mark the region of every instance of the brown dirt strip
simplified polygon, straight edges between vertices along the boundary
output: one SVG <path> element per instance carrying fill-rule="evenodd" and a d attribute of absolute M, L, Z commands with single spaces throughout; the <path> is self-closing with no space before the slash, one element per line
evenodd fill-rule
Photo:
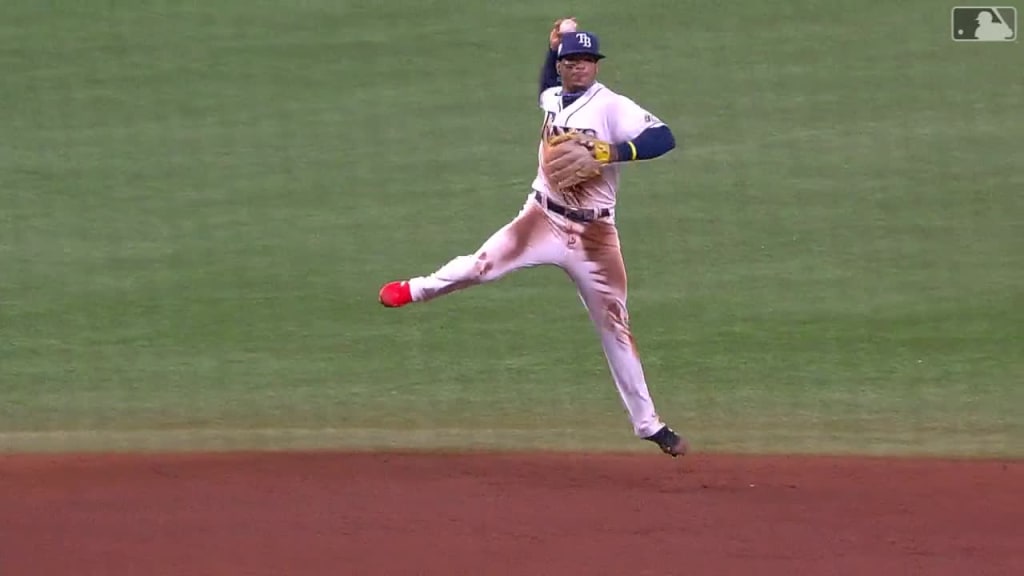
<path fill-rule="evenodd" d="M 1024 461 L 698 455 L 677 461 L 660 455 L 307 453 L 268 452 L 223 454 L 90 455 L 0 455 L 0 572 L 3 576 L 252 575 L 547 575 L 668 575 L 919 574 L 931 576 L 1024 574 Z"/>

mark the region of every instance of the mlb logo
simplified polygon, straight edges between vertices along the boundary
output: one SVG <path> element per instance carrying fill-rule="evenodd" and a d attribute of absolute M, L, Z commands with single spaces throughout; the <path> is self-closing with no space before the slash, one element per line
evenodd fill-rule
<path fill-rule="evenodd" d="M 976 7 L 953 7 L 952 12 L 952 37 L 954 41 L 987 42 L 1004 42 L 1016 40 L 1017 20 L 1016 7 L 996 7 L 978 6 Z"/>

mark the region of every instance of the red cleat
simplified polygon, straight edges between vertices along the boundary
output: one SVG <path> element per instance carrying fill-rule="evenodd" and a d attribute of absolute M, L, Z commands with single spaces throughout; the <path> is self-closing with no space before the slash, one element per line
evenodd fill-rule
<path fill-rule="evenodd" d="M 394 281 L 386 284 L 382 287 L 379 293 L 379 300 L 381 304 L 387 307 L 400 307 L 412 302 L 412 298 L 410 286 L 408 281 Z"/>

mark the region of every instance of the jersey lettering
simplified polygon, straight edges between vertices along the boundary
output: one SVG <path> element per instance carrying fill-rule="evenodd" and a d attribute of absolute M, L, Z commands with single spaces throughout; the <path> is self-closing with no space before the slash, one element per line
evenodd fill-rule
<path fill-rule="evenodd" d="M 556 113 L 553 111 L 547 111 L 545 117 L 544 121 L 542 125 L 541 136 L 542 139 L 546 139 L 550 137 L 551 130 L 550 127 L 555 119 Z"/>
<path fill-rule="evenodd" d="M 569 134 L 578 133 L 593 138 L 598 138 L 598 134 L 596 130 L 589 128 L 578 128 L 562 126 L 558 126 L 550 123 L 554 118 L 553 113 L 549 112 L 549 119 L 546 123 L 547 129 L 545 133 L 545 139 L 547 139 L 564 134 Z"/>

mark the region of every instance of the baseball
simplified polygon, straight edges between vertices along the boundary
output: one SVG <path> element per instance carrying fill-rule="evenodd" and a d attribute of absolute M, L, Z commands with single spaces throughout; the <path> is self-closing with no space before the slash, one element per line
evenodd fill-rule
<path fill-rule="evenodd" d="M 559 32 L 562 33 L 575 32 L 577 29 L 577 24 L 575 20 L 571 19 L 567 19 L 562 21 L 559 27 Z"/>

